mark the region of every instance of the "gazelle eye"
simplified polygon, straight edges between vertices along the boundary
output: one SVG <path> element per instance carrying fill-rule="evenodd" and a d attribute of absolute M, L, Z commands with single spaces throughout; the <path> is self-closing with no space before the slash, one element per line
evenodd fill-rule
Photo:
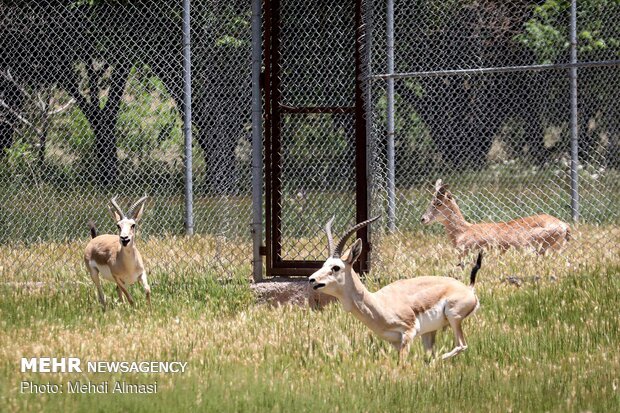
<path fill-rule="evenodd" d="M 340 271 L 340 267 L 338 266 L 333 266 L 332 269 L 333 272 L 337 272 Z"/>
<path fill-rule="evenodd" d="M 120 230 L 121 230 L 121 226 L 117 224 L 117 228 Z"/>
<path fill-rule="evenodd" d="M 135 224 L 132 224 L 131 228 L 134 229 L 135 229 Z"/>

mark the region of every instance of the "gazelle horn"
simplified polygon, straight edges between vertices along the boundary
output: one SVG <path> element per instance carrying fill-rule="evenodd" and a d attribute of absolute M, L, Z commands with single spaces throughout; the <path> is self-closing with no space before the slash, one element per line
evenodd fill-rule
<path fill-rule="evenodd" d="M 333 258 L 339 258 L 346 243 L 349 237 L 354 233 L 360 229 L 380 218 L 380 215 L 377 216 L 357 224 L 348 230 L 345 234 L 340 240 L 333 252 L 332 255 Z"/>
<path fill-rule="evenodd" d="M 335 218 L 335 216 L 333 216 L 327 223 L 325 227 L 326 235 L 327 233 L 328 242 L 329 256 L 333 256 L 335 249 L 334 241 L 333 236 L 331 229 L 332 224 Z"/>
<path fill-rule="evenodd" d="M 110 201 L 111 204 L 118 213 L 122 218 L 126 217 L 122 210 L 119 206 L 116 201 L 116 197 L 113 197 Z"/>
<path fill-rule="evenodd" d="M 149 198 L 147 197 L 149 196 L 145 195 L 133 204 L 130 208 L 130 215 L 132 219 L 134 219 L 138 210 L 143 203 Z"/>

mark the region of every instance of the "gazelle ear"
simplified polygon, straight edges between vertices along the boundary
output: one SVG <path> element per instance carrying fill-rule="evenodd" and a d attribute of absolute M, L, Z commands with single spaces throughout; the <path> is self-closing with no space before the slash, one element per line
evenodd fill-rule
<path fill-rule="evenodd" d="M 436 195 L 441 196 L 446 196 L 450 199 L 449 187 L 448 185 L 443 183 L 441 179 L 438 179 L 435 185 Z"/>
<path fill-rule="evenodd" d="M 141 218 L 143 214 L 145 206 L 145 203 L 142 203 L 138 210 L 135 214 L 133 218 L 137 223 Z"/>
<path fill-rule="evenodd" d="M 353 264 L 359 257 L 362 251 L 362 240 L 358 238 L 354 243 L 343 255 L 341 260 L 348 264 Z"/>
<path fill-rule="evenodd" d="M 108 205 L 109 212 L 115 223 L 119 222 L 122 218 L 118 213 L 115 208 L 112 207 L 112 205 Z"/>
<path fill-rule="evenodd" d="M 440 191 L 443 186 L 442 179 L 438 179 L 435 184 L 435 190 L 436 192 L 440 192 Z"/>

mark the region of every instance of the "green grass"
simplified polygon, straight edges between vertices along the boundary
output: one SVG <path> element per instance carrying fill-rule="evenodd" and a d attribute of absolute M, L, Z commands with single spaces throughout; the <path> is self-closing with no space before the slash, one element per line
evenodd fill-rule
<path fill-rule="evenodd" d="M 226 274 L 193 270 L 151 273 L 154 306 L 149 310 L 138 285 L 131 288 L 139 303 L 136 308 L 114 303 L 104 314 L 97 304 L 94 288 L 84 271 L 65 280 L 61 274 L 42 275 L 43 287 L 20 288 L 8 283 L 0 287 L 0 412 L 60 411 L 69 412 L 270 411 L 285 412 L 348 411 L 597 411 L 617 411 L 620 407 L 620 329 L 617 305 L 620 301 L 620 267 L 616 239 L 609 250 L 583 255 L 569 248 L 563 255 L 542 258 L 522 253 L 488 254 L 476 288 L 482 303 L 480 310 L 463 324 L 470 349 L 450 361 L 424 364 L 421 344 L 417 341 L 404 365 L 397 365 L 397 353 L 336 304 L 319 311 L 287 307 L 276 308 L 256 304 L 248 286 L 249 267 L 235 267 Z M 20 357 L 51 356 L 100 360 L 187 360 L 188 372 L 176 375 L 87 375 L 91 381 L 118 380 L 140 383 L 159 382 L 157 395 L 30 395 L 17 392 L 21 380 L 62 383 L 87 378 L 78 374 L 22 374 L 19 370 Z M 420 274 L 448 274 L 465 277 L 454 268 L 454 256 L 447 250 L 417 263 L 410 256 L 402 260 L 403 251 L 410 247 L 432 249 L 439 238 L 384 239 L 394 250 L 384 250 L 375 271 L 365 279 L 371 291 L 393 280 Z M 448 330 L 438 336 L 439 351 L 449 349 L 453 338 Z M 518 275 L 522 281 L 520 288 L 503 281 L 507 275 Z M 112 285 L 105 283 L 108 298 L 114 297 Z"/>
<path fill-rule="evenodd" d="M 109 217 L 105 205 L 112 196 L 119 195 L 120 206 L 128 206 L 146 190 L 150 195 L 140 234 L 145 238 L 167 234 L 184 234 L 184 202 L 182 186 L 160 189 L 146 185 L 143 189 L 127 188 L 105 190 L 86 184 L 72 185 L 68 183 L 59 186 L 36 179 L 26 185 L 10 183 L 0 188 L 0 244 L 47 242 L 62 242 L 88 239 L 87 221 L 94 220 L 102 232 L 115 230 L 114 224 Z M 508 220 L 532 214 L 547 213 L 571 223 L 569 175 L 557 165 L 535 170 L 525 164 L 493 164 L 481 171 L 441 176 L 449 184 L 466 218 L 472 222 Z M 350 187 L 341 191 L 309 191 L 301 198 L 298 193 L 304 187 L 293 181 L 290 187 L 285 186 L 282 200 L 283 238 L 300 238 L 315 234 L 320 228 L 308 223 L 324 223 L 333 215 L 337 216 L 336 224 L 343 226 L 354 219 L 354 194 Z M 195 232 L 199 234 L 250 238 L 251 194 L 213 196 L 197 192 L 194 198 Z M 581 222 L 590 225 L 620 224 L 620 173 L 612 168 L 594 179 L 594 172 L 583 169 L 580 178 Z M 428 183 L 397 187 L 397 227 L 402 231 L 438 232 L 433 228 L 421 227 L 420 220 L 432 197 L 432 185 Z M 373 212 L 385 214 L 387 203 L 384 192 L 379 191 L 373 197 Z M 373 226 L 375 232 L 388 224 L 385 218 Z M 143 182 L 133 179 L 128 182 Z"/>

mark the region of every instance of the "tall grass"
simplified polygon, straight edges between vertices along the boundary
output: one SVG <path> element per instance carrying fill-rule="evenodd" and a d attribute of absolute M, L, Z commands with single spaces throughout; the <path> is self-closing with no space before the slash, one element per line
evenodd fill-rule
<path fill-rule="evenodd" d="M 448 411 L 617 411 L 620 404 L 620 356 L 618 352 L 620 333 L 616 304 L 620 301 L 620 268 L 617 238 L 606 251 L 588 251 L 577 262 L 578 250 L 545 258 L 522 253 L 487 255 L 476 287 L 483 306 L 464 326 L 470 349 L 450 361 L 424 364 L 422 346 L 416 343 L 404 365 L 398 366 L 396 352 L 335 304 L 319 312 L 303 308 L 256 306 L 248 286 L 249 267 L 231 267 L 225 276 L 213 270 L 160 271 L 152 274 L 153 306 L 149 311 L 139 286 L 133 287 L 137 308 L 114 303 L 104 314 L 98 306 L 94 288 L 85 272 L 70 281 L 56 275 L 40 275 L 41 284 L 25 284 L 15 277 L 0 286 L 0 411 L 15 412 L 46 411 L 122 411 L 153 412 L 186 411 Z M 179 375 L 23 374 L 18 371 L 21 356 L 75 356 L 85 360 L 187 360 L 188 372 Z M 446 274 L 465 278 L 463 271 L 454 268 L 453 255 L 440 253 L 421 260 L 399 260 L 402 244 L 433 249 L 438 238 L 392 239 L 376 269 L 365 280 L 373 290 L 395 279 L 424 274 Z M 138 383 L 159 382 L 157 395 L 79 395 L 75 394 L 47 395 L 19 394 L 21 380 L 64 383 L 70 380 L 122 380 Z M 449 329 L 438 337 L 439 352 L 453 345 Z M 105 283 L 107 296 L 114 297 L 113 285 Z M 519 277 L 519 286 L 506 281 L 508 276 Z"/>

